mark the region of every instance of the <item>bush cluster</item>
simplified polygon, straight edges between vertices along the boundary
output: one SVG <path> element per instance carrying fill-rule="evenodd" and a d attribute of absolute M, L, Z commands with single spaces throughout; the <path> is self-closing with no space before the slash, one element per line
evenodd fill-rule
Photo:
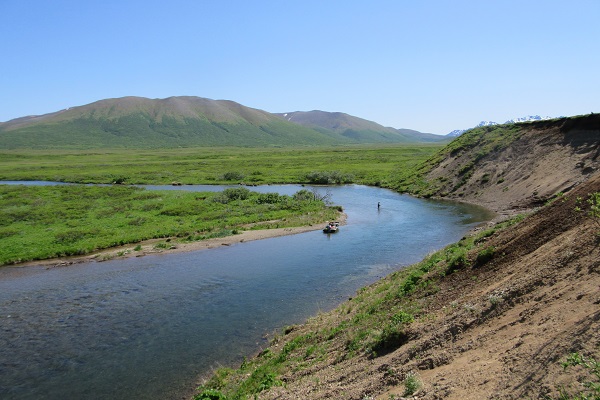
<path fill-rule="evenodd" d="M 350 174 L 345 174 L 339 171 L 312 171 L 314 172 L 307 173 L 304 178 L 308 183 L 315 184 L 348 184 L 354 182 L 354 176 Z"/>

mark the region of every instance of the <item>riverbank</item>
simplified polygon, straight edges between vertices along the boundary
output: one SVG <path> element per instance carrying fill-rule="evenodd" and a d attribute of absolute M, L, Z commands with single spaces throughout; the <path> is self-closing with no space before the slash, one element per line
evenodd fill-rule
<path fill-rule="evenodd" d="M 221 191 L 206 192 L 191 190 L 150 190 L 133 186 L 57 185 L 0 185 L 0 241 L 3 250 L 0 254 L 0 265 L 12 265 L 62 257 L 86 258 L 102 249 L 116 249 L 117 256 L 124 254 L 129 248 L 116 248 L 133 244 L 139 250 L 137 243 L 147 240 L 160 239 L 153 243 L 157 250 L 171 249 L 176 241 L 192 243 L 215 237 L 223 237 L 247 230 L 317 225 L 325 224 L 328 220 L 336 219 L 340 211 L 338 207 L 328 205 L 316 194 L 305 189 L 300 190 L 292 195 L 254 192 L 245 187 L 225 188 Z M 112 255 L 99 255 L 106 258 Z"/>
<path fill-rule="evenodd" d="M 250 230 L 243 230 L 234 235 L 191 242 L 183 242 L 175 238 L 155 239 L 97 251 L 84 256 L 63 257 L 33 261 L 12 265 L 12 267 L 37 266 L 44 266 L 48 268 L 62 267 L 70 265 L 91 262 L 99 262 L 117 259 L 155 255 L 162 255 L 213 249 L 223 246 L 230 246 L 240 243 L 298 234 L 314 231 L 321 230 L 327 221 L 322 224 L 296 227 Z M 345 225 L 347 216 L 342 212 L 338 220 L 341 225 Z"/>

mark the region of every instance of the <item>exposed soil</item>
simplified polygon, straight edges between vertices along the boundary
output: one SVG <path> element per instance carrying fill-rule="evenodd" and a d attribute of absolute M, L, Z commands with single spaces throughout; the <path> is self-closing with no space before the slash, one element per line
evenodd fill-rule
<path fill-rule="evenodd" d="M 492 152 L 477 161 L 472 175 L 465 184 L 453 190 L 462 178 L 460 171 L 463 166 L 474 159 L 479 149 L 476 147 L 447 158 L 434 168 L 429 175 L 430 180 L 440 177 L 446 178 L 446 187 L 439 191 L 449 193 L 448 197 L 478 204 L 504 214 L 510 214 L 540 206 L 560 192 L 566 192 L 583 182 L 600 169 L 600 114 L 592 114 L 583 117 L 523 124 L 520 133 L 520 137 L 509 146 Z"/>
<path fill-rule="evenodd" d="M 288 372 L 284 377 L 285 385 L 260 394 L 259 399 L 401 399 L 405 390 L 404 379 L 409 372 L 416 372 L 423 386 L 409 398 L 428 400 L 439 399 L 542 399 L 547 395 L 556 396 L 559 386 L 582 388 L 576 381 L 586 375 L 578 368 L 563 370 L 561 363 L 573 351 L 600 359 L 600 222 L 575 209 L 592 193 L 600 191 L 599 157 L 600 153 L 600 116 L 593 116 L 582 122 L 563 121 L 530 125 L 518 142 L 506 149 L 481 160 L 472 180 L 450 196 L 477 203 L 507 214 L 527 210 L 544 203 L 558 192 L 567 192 L 550 204 L 535 211 L 521 223 L 488 238 L 487 245 L 496 247 L 496 256 L 481 267 L 470 266 L 442 278 L 438 290 L 419 300 L 426 316 L 411 324 L 408 333 L 409 341 L 385 355 L 370 357 L 366 354 L 347 359 L 340 355 L 346 350 L 341 341 L 324 361 L 302 370 Z M 336 311 L 322 316 L 299 327 L 290 338 L 322 328 L 326 323 L 335 326 Z M 460 160 L 453 159 L 434 170 L 433 174 L 442 174 L 459 167 Z M 482 185 L 481 178 L 486 172 L 491 178 L 488 184 Z"/>

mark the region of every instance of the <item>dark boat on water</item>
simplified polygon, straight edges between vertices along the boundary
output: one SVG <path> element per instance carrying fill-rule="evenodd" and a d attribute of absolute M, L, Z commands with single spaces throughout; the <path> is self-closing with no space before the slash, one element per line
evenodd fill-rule
<path fill-rule="evenodd" d="M 324 233 L 335 233 L 338 231 L 339 227 L 339 222 L 335 221 L 331 222 L 329 222 L 323 230 Z"/>

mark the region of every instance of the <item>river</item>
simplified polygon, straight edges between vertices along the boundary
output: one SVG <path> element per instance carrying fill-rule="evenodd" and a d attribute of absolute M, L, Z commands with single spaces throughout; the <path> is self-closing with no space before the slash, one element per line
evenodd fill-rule
<path fill-rule="evenodd" d="M 422 200 L 378 188 L 351 185 L 317 189 L 331 192 L 333 203 L 343 206 L 348 218 L 337 234 L 327 235 L 319 231 L 244 243 L 210 250 L 88 263 L 48 269 L 35 266 L 0 268 L 0 399 L 176 399 L 188 392 L 198 377 L 221 365 L 235 364 L 268 344 L 267 335 L 284 326 L 301 322 L 318 312 L 330 310 L 354 294 L 356 290 L 402 267 L 418 261 L 431 252 L 457 240 L 477 224 L 490 219 L 491 215 L 483 209 L 457 203 Z M 255 191 L 291 194 L 303 188 L 295 185 L 253 187 Z M 223 188 L 200 186 L 149 186 L 150 189 L 183 190 L 219 190 Z"/>

